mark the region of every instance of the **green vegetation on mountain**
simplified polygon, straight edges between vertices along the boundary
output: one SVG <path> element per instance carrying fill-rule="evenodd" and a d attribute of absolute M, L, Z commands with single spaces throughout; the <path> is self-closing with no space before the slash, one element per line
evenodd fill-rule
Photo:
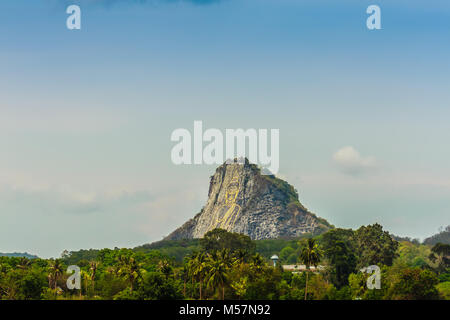
<path fill-rule="evenodd" d="M 290 184 L 284 180 L 280 179 L 273 175 L 262 175 L 262 177 L 271 183 L 281 192 L 287 195 L 288 202 L 287 207 L 288 211 L 294 211 L 295 208 L 302 212 L 307 212 L 313 216 L 318 223 L 318 226 L 314 232 L 317 235 L 322 233 L 330 229 L 335 227 L 329 223 L 326 219 L 319 217 L 311 212 L 304 206 L 300 203 L 298 191 Z"/>

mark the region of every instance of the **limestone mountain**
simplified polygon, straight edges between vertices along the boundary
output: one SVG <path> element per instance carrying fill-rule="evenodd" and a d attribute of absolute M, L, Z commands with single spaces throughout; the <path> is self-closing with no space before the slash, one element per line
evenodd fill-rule
<path fill-rule="evenodd" d="M 262 175 L 260 169 L 246 160 L 242 163 L 225 163 L 216 169 L 215 174 L 211 177 L 207 203 L 198 214 L 164 239 L 169 240 L 200 238 L 209 231 L 218 228 L 247 235 L 255 240 L 275 238 L 288 238 L 297 237 L 307 233 L 316 234 L 323 232 L 333 227 L 326 220 L 318 217 L 309 211 L 299 202 L 297 191 L 288 183 L 272 175 Z"/>

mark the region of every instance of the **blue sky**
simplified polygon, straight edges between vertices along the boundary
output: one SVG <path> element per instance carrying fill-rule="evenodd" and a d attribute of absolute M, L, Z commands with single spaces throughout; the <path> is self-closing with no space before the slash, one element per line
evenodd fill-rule
<path fill-rule="evenodd" d="M 250 0 L 198 1 L 4 0 L 0 7 L 0 251 L 28 251 L 45 257 L 58 255 L 65 249 L 135 246 L 160 239 L 200 210 L 205 201 L 213 166 L 174 166 L 170 160 L 170 134 L 176 127 L 192 130 L 193 120 L 202 120 L 206 128 L 280 128 L 280 175 L 299 189 L 301 201 L 311 210 L 338 226 L 356 228 L 363 224 L 378 222 L 395 234 L 424 238 L 450 222 L 450 160 L 448 119 L 450 115 L 450 5 L 445 1 L 328 1 Z M 70 4 L 79 4 L 82 11 L 82 30 L 72 32 L 65 27 L 65 7 Z M 366 9 L 371 3 L 381 6 L 382 30 L 369 31 L 366 27 Z"/>

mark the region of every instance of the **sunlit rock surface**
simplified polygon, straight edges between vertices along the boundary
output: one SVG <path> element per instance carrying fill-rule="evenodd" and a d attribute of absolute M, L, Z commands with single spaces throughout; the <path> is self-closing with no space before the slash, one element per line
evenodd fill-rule
<path fill-rule="evenodd" d="M 311 213 L 298 201 L 298 195 L 295 189 L 286 182 L 271 175 L 261 175 L 260 169 L 246 160 L 244 164 L 236 163 L 224 164 L 216 169 L 215 173 L 211 178 L 207 203 L 200 213 L 169 235 L 165 240 L 200 238 L 207 232 L 216 228 L 221 228 L 231 232 L 236 232 L 248 235 L 255 240 L 275 238 L 292 238 L 308 233 L 317 234 L 328 230 L 331 226 L 326 220 L 322 219 Z"/>

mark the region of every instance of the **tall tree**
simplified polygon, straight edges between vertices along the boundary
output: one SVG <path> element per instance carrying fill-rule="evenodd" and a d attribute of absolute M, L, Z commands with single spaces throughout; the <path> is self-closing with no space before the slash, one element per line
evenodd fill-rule
<path fill-rule="evenodd" d="M 263 267 L 264 269 L 265 263 L 264 258 L 258 253 L 257 253 L 253 255 L 250 260 L 250 265 L 253 271 L 254 271 L 254 275 L 255 275 L 262 271 Z"/>
<path fill-rule="evenodd" d="M 195 274 L 196 261 L 195 263 L 196 252 L 190 256 L 185 258 L 185 263 L 184 263 L 186 270 L 186 277 L 190 277 L 191 279 L 192 287 L 193 289 L 191 293 L 192 294 L 191 297 L 194 298 L 194 296 L 193 296 L 195 292 L 194 288 Z"/>
<path fill-rule="evenodd" d="M 354 233 L 352 230 L 340 229 L 333 229 L 320 236 L 320 242 L 324 252 L 324 255 L 328 260 L 330 267 L 330 275 L 333 283 L 338 289 L 348 284 L 348 278 L 350 274 L 356 270 L 356 262 L 355 248 L 353 238 Z"/>
<path fill-rule="evenodd" d="M 450 245 L 446 244 L 438 243 L 431 249 L 432 252 L 429 257 L 429 259 L 437 264 L 437 272 L 442 273 L 440 272 L 445 272 L 449 267 L 450 269 Z"/>
<path fill-rule="evenodd" d="M 308 282 L 308 278 L 310 270 L 310 266 L 312 265 L 316 267 L 319 263 L 322 257 L 322 253 L 318 245 L 314 239 L 310 238 L 306 240 L 306 242 L 301 251 L 300 256 L 300 261 L 302 261 L 305 265 L 307 269 L 306 274 L 305 296 L 305 300 L 307 300 Z"/>
<path fill-rule="evenodd" d="M 207 285 L 210 288 L 215 288 L 220 286 L 222 296 L 222 300 L 224 300 L 225 290 L 225 285 L 228 280 L 228 275 L 229 261 L 225 255 L 226 254 L 217 254 L 219 255 L 210 256 L 207 262 L 207 267 L 208 271 L 207 278 L 208 276 Z"/>
<path fill-rule="evenodd" d="M 134 257 L 131 257 L 126 255 L 122 255 L 118 257 L 119 268 L 118 271 L 118 275 L 122 276 L 129 281 L 130 285 L 131 293 L 134 288 L 137 281 L 142 278 L 142 274 L 144 271 L 142 268 L 142 264 L 137 262 Z"/>
<path fill-rule="evenodd" d="M 355 232 L 356 248 L 359 258 L 358 269 L 372 265 L 383 265 L 391 266 L 395 257 L 397 256 L 397 249 L 399 245 L 387 231 L 383 231 L 381 224 L 375 224 L 361 227 Z"/>
<path fill-rule="evenodd" d="M 396 276 L 388 291 L 388 298 L 395 300 L 431 300 L 440 298 L 436 286 L 439 282 L 439 281 L 435 273 L 427 269 L 423 270 L 419 268 L 404 268 L 399 271 L 399 275 Z"/>
<path fill-rule="evenodd" d="M 206 233 L 202 239 L 200 239 L 200 243 L 204 250 L 208 253 L 212 253 L 216 251 L 220 251 L 224 249 L 229 249 L 231 253 L 238 251 L 242 251 L 240 254 L 243 252 L 248 256 L 252 255 L 255 251 L 256 246 L 249 236 L 237 233 L 229 232 L 223 229 L 215 229 Z"/>
<path fill-rule="evenodd" d="M 168 260 L 167 259 L 163 259 L 158 262 L 157 269 L 160 272 L 167 278 L 171 275 L 173 271 L 171 266 Z"/>
<path fill-rule="evenodd" d="M 28 269 L 31 265 L 31 260 L 25 257 L 20 257 L 18 262 L 17 264 L 17 268 L 24 270 Z"/>
<path fill-rule="evenodd" d="M 95 279 L 97 271 L 99 264 L 99 262 L 95 261 L 91 261 L 90 264 L 90 278 L 92 285 L 92 293 L 94 296 L 95 288 Z"/>
<path fill-rule="evenodd" d="M 85 295 L 87 295 L 88 289 L 88 282 L 90 279 L 90 274 L 87 272 L 83 270 L 80 271 L 81 281 L 82 279 L 81 283 L 82 283 L 84 279 Z M 82 294 L 82 286 L 80 286 L 79 295 L 81 300 Z"/>
<path fill-rule="evenodd" d="M 51 259 L 49 262 L 49 282 L 52 281 L 54 289 L 56 290 L 57 288 L 57 281 L 59 276 L 64 273 L 64 268 L 61 259 Z M 49 285 L 50 287 L 50 282 Z"/>
<path fill-rule="evenodd" d="M 203 298 L 202 291 L 203 287 L 203 283 L 206 271 L 206 261 L 207 257 L 205 253 L 201 252 L 201 253 L 196 254 L 194 258 L 192 267 L 193 269 L 192 271 L 195 278 L 198 279 L 199 283 L 200 299 L 201 301 Z"/>

